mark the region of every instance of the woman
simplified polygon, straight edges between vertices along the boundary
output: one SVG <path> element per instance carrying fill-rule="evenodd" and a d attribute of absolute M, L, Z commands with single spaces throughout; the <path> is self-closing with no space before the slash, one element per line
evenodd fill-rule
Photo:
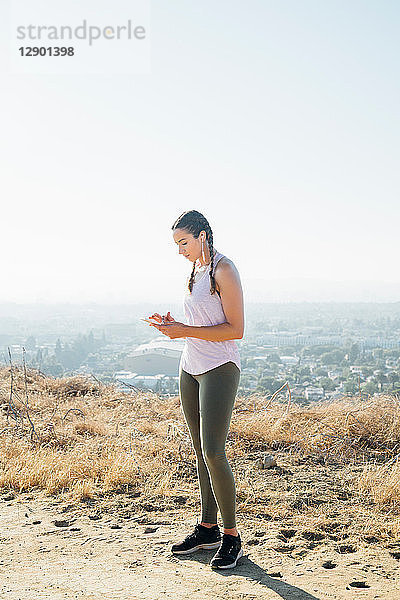
<path fill-rule="evenodd" d="M 176 554 L 188 554 L 201 549 L 219 548 L 210 563 L 213 568 L 227 569 L 235 567 L 238 559 L 242 556 L 241 539 L 236 527 L 235 503 L 236 498 L 234 477 L 225 453 L 225 444 L 240 376 L 241 362 L 235 339 L 243 338 L 244 321 L 243 294 L 239 274 L 232 261 L 213 247 L 213 233 L 207 220 L 199 211 L 191 210 L 182 214 L 172 226 L 174 242 L 179 246 L 179 253 L 193 263 L 184 302 L 186 324 L 175 321 L 169 312 L 164 317 L 155 312 L 151 317 L 157 321 L 153 326 L 170 338 L 186 338 L 185 345 L 179 365 L 179 389 L 181 404 L 197 459 L 197 470 L 200 488 L 202 513 L 201 521 L 182 543 L 172 545 L 172 552 Z M 217 511 L 219 507 L 224 527 L 222 541 L 217 521 Z"/>

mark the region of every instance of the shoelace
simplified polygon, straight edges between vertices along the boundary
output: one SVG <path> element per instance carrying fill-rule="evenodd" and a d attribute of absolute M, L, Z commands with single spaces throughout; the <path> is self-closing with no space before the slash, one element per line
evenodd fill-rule
<path fill-rule="evenodd" d="M 194 531 L 188 535 L 185 539 L 185 541 L 190 541 L 193 539 L 195 539 L 200 532 L 200 529 L 198 525 L 195 526 L 195 531 Z"/>
<path fill-rule="evenodd" d="M 225 536 L 223 536 L 222 543 L 220 547 L 219 552 L 221 554 L 225 553 L 230 554 L 232 549 L 234 548 L 234 540 L 231 539 Z"/>

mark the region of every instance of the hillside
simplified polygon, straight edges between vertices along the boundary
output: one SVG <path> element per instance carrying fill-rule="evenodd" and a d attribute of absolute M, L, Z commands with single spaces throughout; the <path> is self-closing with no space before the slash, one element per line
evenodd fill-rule
<path fill-rule="evenodd" d="M 195 525 L 200 506 L 194 456 L 177 397 L 161 398 L 152 393 L 124 393 L 113 386 L 80 377 L 52 378 L 33 370 L 15 367 L 0 369 L 0 512 L 2 523 L 1 592 L 11 600 L 19 598 L 151 599 L 172 596 L 179 598 L 275 598 L 302 599 L 381 598 L 400 599 L 399 570 L 400 548 L 400 408 L 398 396 L 382 394 L 362 400 L 356 396 L 306 407 L 290 402 L 284 395 L 273 399 L 257 394 L 237 399 L 227 443 L 227 453 L 236 477 L 238 524 L 244 543 L 244 555 L 237 568 L 228 573 L 214 573 L 208 566 L 211 553 L 201 552 L 179 560 L 171 555 L 168 547 Z M 261 469 L 265 453 L 276 458 L 276 466 Z"/>

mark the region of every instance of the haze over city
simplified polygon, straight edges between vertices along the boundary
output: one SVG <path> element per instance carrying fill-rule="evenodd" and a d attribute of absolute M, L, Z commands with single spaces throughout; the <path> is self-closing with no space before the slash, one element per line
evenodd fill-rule
<path fill-rule="evenodd" d="M 190 265 L 179 253 L 172 237 L 171 225 L 182 211 L 194 208 L 204 213 L 213 228 L 215 247 L 232 259 L 240 271 L 246 301 L 398 301 L 400 290 L 398 263 L 399 183 L 399 98 L 398 29 L 400 10 L 399 3 L 363 1 L 321 3 L 312 1 L 253 1 L 242 5 L 206 0 L 200 4 L 151 2 L 151 73 L 138 75 L 52 75 L 30 76 L 9 74 L 3 64 L 1 171 L 2 175 L 3 257 L 0 302 L 106 302 L 180 302 Z"/>

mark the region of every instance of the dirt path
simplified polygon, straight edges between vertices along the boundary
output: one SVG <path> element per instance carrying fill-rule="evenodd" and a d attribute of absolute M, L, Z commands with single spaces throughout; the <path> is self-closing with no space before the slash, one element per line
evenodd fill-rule
<path fill-rule="evenodd" d="M 90 600 L 153 600 L 165 598 L 199 600 L 219 598 L 247 600 L 259 598 L 274 600 L 282 598 L 286 600 L 371 599 L 400 600 L 400 577 L 399 562 L 383 546 L 373 546 L 351 553 L 339 553 L 322 540 L 315 549 L 305 539 L 303 544 L 277 541 L 282 535 L 282 523 L 265 523 L 247 518 L 238 522 L 244 544 L 244 554 L 236 569 L 225 573 L 212 571 L 208 565 L 214 551 L 197 553 L 184 558 L 175 558 L 170 552 L 170 544 L 184 537 L 196 522 L 192 515 L 182 519 L 185 509 L 180 507 L 170 511 L 143 512 L 132 517 L 121 508 L 130 502 L 128 495 L 119 495 L 113 511 L 103 511 L 98 502 L 72 506 L 40 494 L 24 493 L 12 498 L 10 494 L 0 498 L 0 538 L 2 545 L 0 561 L 0 597 L 9 600 L 75 599 Z M 350 582 L 366 582 L 367 588 L 350 587 Z M 337 566 L 329 569 L 322 565 L 330 559 Z"/>

